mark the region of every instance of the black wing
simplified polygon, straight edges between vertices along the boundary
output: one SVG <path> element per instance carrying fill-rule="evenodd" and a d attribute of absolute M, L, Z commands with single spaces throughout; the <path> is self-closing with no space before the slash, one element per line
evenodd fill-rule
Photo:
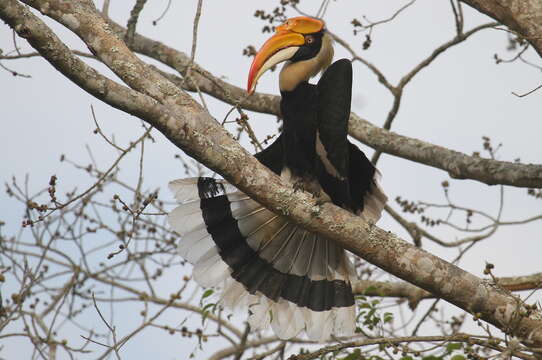
<path fill-rule="evenodd" d="M 335 204 L 348 208 L 357 213 L 363 210 L 366 197 L 376 186 L 374 180 L 375 168 L 362 151 L 348 141 L 347 137 L 350 112 L 352 89 L 352 69 L 351 62 L 346 59 L 341 59 L 331 65 L 326 71 L 318 83 L 318 121 L 317 152 L 322 164 L 322 174 L 319 179 L 324 189 L 331 197 Z"/>
<path fill-rule="evenodd" d="M 376 187 L 375 174 L 376 170 L 374 166 L 361 150 L 349 142 L 349 179 L 350 191 L 352 202 L 352 210 L 357 213 L 361 213 L 364 209 L 369 195 L 373 195 L 378 203 L 385 204 L 387 197 Z M 380 214 L 381 210 L 380 205 L 374 206 L 376 213 Z"/>
<path fill-rule="evenodd" d="M 352 69 L 351 62 L 345 58 L 335 62 L 325 71 L 317 85 L 318 95 L 318 128 L 316 140 L 316 149 L 321 165 L 321 173 L 319 180 L 324 190 L 332 199 L 335 204 L 347 208 L 352 208 L 352 200 L 350 195 L 349 172 L 349 159 L 350 151 L 347 136 L 350 111 L 352 82 Z"/>
<path fill-rule="evenodd" d="M 282 170 L 283 164 L 282 136 L 282 133 L 273 143 L 266 148 L 260 152 L 254 155 L 259 161 L 261 163 L 267 167 L 276 174 L 280 176 Z"/>

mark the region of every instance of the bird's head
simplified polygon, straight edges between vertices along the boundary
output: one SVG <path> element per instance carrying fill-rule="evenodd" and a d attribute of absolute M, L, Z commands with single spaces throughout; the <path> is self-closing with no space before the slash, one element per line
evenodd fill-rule
<path fill-rule="evenodd" d="M 307 80 L 329 66 L 333 57 L 333 49 L 331 37 L 325 30 L 325 24 L 322 20 L 304 16 L 291 18 L 276 28 L 275 34 L 267 40 L 257 53 L 250 68 L 247 91 L 250 95 L 254 92 L 258 79 L 268 70 L 279 63 L 287 61 L 280 74 L 280 91 L 291 91 L 301 82 Z"/>

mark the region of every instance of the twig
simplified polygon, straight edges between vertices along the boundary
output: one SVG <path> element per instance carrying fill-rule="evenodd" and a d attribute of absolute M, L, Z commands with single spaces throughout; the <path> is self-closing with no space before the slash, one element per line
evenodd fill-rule
<path fill-rule="evenodd" d="M 104 2 L 102 8 L 102 14 L 105 18 L 109 18 L 109 12 L 110 0 L 104 0 Z"/>
<path fill-rule="evenodd" d="M 457 35 L 458 35 L 462 34 L 463 30 L 464 20 L 463 16 L 462 3 L 457 0 L 450 0 L 450 4 L 452 8 L 453 13 L 456 26 L 456 31 Z"/>
<path fill-rule="evenodd" d="M 431 55 L 430 55 L 416 66 L 409 72 L 401 78 L 397 86 L 387 87 L 392 93 L 394 97 L 392 107 L 388 113 L 385 123 L 383 124 L 383 128 L 387 130 L 391 129 L 392 123 L 398 112 L 400 105 L 404 88 L 421 70 L 428 66 L 441 54 L 450 48 L 464 41 L 474 34 L 484 29 L 493 28 L 499 24 L 495 22 L 491 22 L 477 26 L 465 33 L 457 33 L 453 39 L 441 45 L 432 51 Z M 373 164 L 377 163 L 383 151 L 376 150 L 371 159 Z"/>
<path fill-rule="evenodd" d="M 381 338 L 353 341 L 324 347 L 316 351 L 304 354 L 293 355 L 289 357 L 289 360 L 306 360 L 315 359 L 328 353 L 354 347 L 360 347 L 370 345 L 384 344 L 395 345 L 402 343 L 419 342 L 464 342 L 476 344 L 501 351 L 506 349 L 489 341 L 481 340 L 472 335 L 462 334 L 455 334 L 457 335 L 445 336 L 414 336 L 390 338 Z M 514 355 L 524 359 L 534 360 L 534 357 L 518 351 L 514 349 Z"/>
<path fill-rule="evenodd" d="M 77 196 L 71 199 L 64 203 L 59 203 L 53 208 L 48 208 L 49 212 L 40 217 L 36 220 L 28 220 L 31 224 L 42 221 L 56 211 L 62 209 L 84 197 L 90 193 L 100 185 L 114 169 L 116 169 L 121 160 L 140 142 L 144 140 L 152 129 L 151 127 L 137 140 L 129 145 L 118 157 L 109 168 L 103 174 L 95 183 L 86 190 Z"/>
<path fill-rule="evenodd" d="M 250 325 L 247 323 L 244 330 L 243 335 L 239 344 L 237 353 L 235 355 L 234 360 L 240 360 L 246 349 L 246 345 L 248 336 L 250 332 Z"/>
<path fill-rule="evenodd" d="M 399 14 L 408 8 L 415 3 L 416 0 L 412 0 L 402 6 L 397 10 L 389 17 L 387 19 L 381 20 L 374 22 L 369 21 L 365 15 L 364 18 L 365 19 L 370 22 L 370 24 L 366 26 L 364 26 L 364 28 L 369 29 L 371 29 L 378 25 L 390 22 L 394 20 Z"/>
<path fill-rule="evenodd" d="M 10 69 L 5 66 L 0 62 L 0 67 L 5 70 L 9 72 L 14 76 L 17 76 L 25 78 L 31 78 L 32 76 L 30 75 L 22 74 L 16 71 Z"/>
<path fill-rule="evenodd" d="M 102 321 L 106 326 L 112 335 L 113 339 L 113 346 L 112 346 L 101 344 L 99 344 L 106 347 L 110 350 L 113 349 L 118 360 L 120 360 L 120 356 L 118 352 L 119 348 L 116 335 L 116 331 L 115 326 L 110 325 L 102 314 L 96 302 L 95 296 L 93 292 L 92 294 L 92 298 L 94 307 Z M 84 338 L 90 341 L 93 341 L 89 338 Z"/>
<path fill-rule="evenodd" d="M 191 80 L 190 76 L 194 63 L 197 45 L 197 40 L 199 21 L 201 16 L 203 0 L 198 0 L 198 2 L 193 24 L 192 41 L 192 45 L 191 52 L 190 61 L 185 71 L 184 76 L 185 81 L 189 79 Z M 189 82 L 195 87 L 201 102 L 205 109 L 209 109 L 208 108 L 202 93 L 197 83 L 192 81 Z"/>
<path fill-rule="evenodd" d="M 135 35 L 136 27 L 141 11 L 142 11 L 147 0 L 136 0 L 136 2 L 130 13 L 130 17 L 127 23 L 127 30 L 124 39 L 127 45 L 130 47 L 133 41 L 134 35 Z"/>
<path fill-rule="evenodd" d="M 153 20 L 152 23 L 155 27 L 161 19 L 165 16 L 169 9 L 171 4 L 172 0 L 168 0 L 168 2 L 165 9 L 164 10 L 157 19 Z"/>
<path fill-rule="evenodd" d="M 542 88 L 542 84 L 535 88 L 523 94 L 518 94 L 515 92 L 513 92 L 511 93 L 517 97 L 521 98 L 529 95 L 533 93 L 541 88 Z"/>

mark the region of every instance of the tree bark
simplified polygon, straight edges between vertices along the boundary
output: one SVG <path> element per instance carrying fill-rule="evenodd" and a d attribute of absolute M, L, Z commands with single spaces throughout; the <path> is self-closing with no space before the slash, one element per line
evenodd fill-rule
<path fill-rule="evenodd" d="M 415 308 L 421 299 L 426 299 L 435 298 L 435 295 L 411 284 L 406 282 L 387 282 L 367 280 L 356 280 L 352 285 L 354 293 L 359 295 L 383 297 L 390 297 L 407 299 L 411 308 Z M 535 290 L 542 287 L 542 273 L 535 273 L 535 274 L 513 277 L 500 277 L 494 279 L 497 285 L 509 291 L 518 291 Z"/>
<path fill-rule="evenodd" d="M 489 185 L 503 184 L 518 187 L 542 188 L 542 166 L 501 161 L 469 155 L 420 140 L 404 136 L 376 126 L 352 112 L 349 124 L 349 134 L 361 142 L 379 151 L 447 171 L 452 178 L 476 180 Z M 268 94 L 256 93 L 247 98 L 245 90 L 230 84 L 215 76 L 197 64 L 193 64 L 193 68 L 187 81 L 170 76 L 170 79 L 190 91 L 195 91 L 195 84 L 203 92 L 232 105 L 238 104 L 245 109 L 280 116 L 280 97 Z M 176 70 L 184 76 L 190 63 L 190 58 L 186 55 L 159 42 L 137 34 L 132 41 L 132 50 L 155 59 Z M 126 30 L 118 24 L 111 23 L 112 28 L 122 39 Z"/>
<path fill-rule="evenodd" d="M 542 2 L 539 0 L 501 0 L 497 1 L 493 0 L 460 0 L 470 6 L 496 20 L 519 34 L 533 46 L 540 56 L 542 56 Z"/>
<path fill-rule="evenodd" d="M 234 185 L 270 209 L 313 231 L 329 237 L 346 249 L 394 275 L 422 288 L 495 325 L 507 333 L 521 338 L 524 343 L 540 347 L 542 343 L 542 313 L 528 308 L 520 300 L 504 290 L 406 242 L 394 235 L 330 203 L 317 204 L 311 194 L 294 190 L 250 155 L 193 99 L 136 57 L 114 33 L 90 1 L 67 2 L 59 0 L 24 0 L 27 4 L 64 25 L 80 37 L 97 57 L 121 78 L 132 90 L 117 84 L 101 75 L 78 59 L 69 50 L 44 23 L 16 0 L 1 0 L 0 5 L 0 17 L 24 38 L 56 68 L 86 91 L 111 105 L 141 118 L 159 130 L 177 146 L 207 166 L 221 174 Z"/>

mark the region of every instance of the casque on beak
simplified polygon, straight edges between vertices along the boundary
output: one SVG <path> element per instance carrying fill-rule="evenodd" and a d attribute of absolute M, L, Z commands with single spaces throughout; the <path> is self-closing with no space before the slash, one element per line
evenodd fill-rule
<path fill-rule="evenodd" d="M 247 88 L 248 95 L 254 92 L 258 80 L 267 70 L 276 65 L 293 57 L 299 48 L 305 44 L 305 39 L 304 35 L 319 32 L 324 28 L 324 22 L 318 19 L 303 16 L 301 17 L 292 18 L 276 28 L 276 32 L 272 37 L 267 40 L 257 53 L 252 63 L 249 74 Z"/>

